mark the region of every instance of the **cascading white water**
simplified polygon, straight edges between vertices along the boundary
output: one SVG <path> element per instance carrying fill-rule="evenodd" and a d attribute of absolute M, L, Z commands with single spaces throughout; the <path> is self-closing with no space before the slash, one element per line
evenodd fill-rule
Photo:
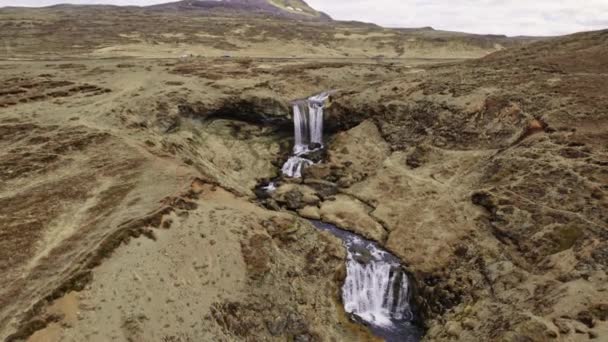
<path fill-rule="evenodd" d="M 292 178 L 300 178 L 304 168 L 313 164 L 312 160 L 306 158 L 307 154 L 317 151 L 323 147 L 323 126 L 324 104 L 330 93 L 321 93 L 302 101 L 298 101 L 293 104 L 294 138 L 294 142 L 293 155 L 284 165 L 282 169 L 283 174 Z"/>
<path fill-rule="evenodd" d="M 291 156 L 288 160 L 284 165 L 282 169 L 283 174 L 289 177 L 294 178 L 301 178 L 302 174 L 303 168 L 314 164 L 314 162 L 305 158 L 297 156 Z"/>
<path fill-rule="evenodd" d="M 393 325 L 395 320 L 399 321 L 412 319 L 408 299 L 408 284 L 407 279 L 399 264 L 388 260 L 379 259 L 369 263 L 362 263 L 354 258 L 353 253 L 349 251 L 348 256 L 346 281 L 343 286 L 343 299 L 346 311 L 360 317 L 365 321 L 378 326 L 389 327 Z M 372 255 L 376 253 L 371 251 Z"/>
<path fill-rule="evenodd" d="M 307 140 L 309 136 L 309 121 L 308 114 L 302 104 L 303 103 L 295 103 L 293 107 L 294 133 L 294 138 L 295 142 L 294 147 L 294 155 L 300 155 L 308 150 L 308 145 Z"/>
<path fill-rule="evenodd" d="M 323 125 L 324 103 L 326 96 L 324 98 L 320 98 L 314 97 L 310 99 L 308 105 L 310 120 L 310 139 L 311 143 L 323 145 Z"/>
<path fill-rule="evenodd" d="M 409 280 L 397 257 L 380 248 L 376 243 L 362 238 L 356 234 L 339 229 L 332 225 L 317 221 L 312 222 L 319 229 L 328 231 L 342 240 L 347 248 L 347 274 L 342 289 L 342 297 L 346 312 L 356 316 L 369 325 L 372 330 L 387 341 L 411 342 L 419 341 L 420 331 L 411 323 L 414 318 L 409 302 Z"/>

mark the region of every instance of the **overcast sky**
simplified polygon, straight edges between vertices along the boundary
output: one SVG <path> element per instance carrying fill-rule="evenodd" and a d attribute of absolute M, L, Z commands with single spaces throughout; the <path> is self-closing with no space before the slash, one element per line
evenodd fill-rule
<path fill-rule="evenodd" d="M 389 27 L 415 27 L 430 26 L 439 29 L 477 33 L 485 33 L 515 35 L 561 35 L 575 32 L 608 28 L 608 0 L 307 0 L 309 4 L 316 9 L 324 11 L 336 19 L 372 22 Z M 0 6 L 44 6 L 56 3 L 68 2 L 73 3 L 101 3 L 143 5 L 172 1 L 170 0 L 17 0 L 0 0 Z"/>

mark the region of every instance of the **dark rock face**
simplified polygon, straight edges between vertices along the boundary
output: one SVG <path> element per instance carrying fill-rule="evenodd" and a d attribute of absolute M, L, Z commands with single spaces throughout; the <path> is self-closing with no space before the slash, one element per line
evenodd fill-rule
<path fill-rule="evenodd" d="M 365 265 L 368 264 L 374 260 L 373 256 L 371 254 L 368 249 L 361 247 L 356 246 L 351 248 L 351 253 L 353 254 L 353 258 L 358 262 Z"/>
<path fill-rule="evenodd" d="M 199 103 L 184 103 L 178 106 L 178 111 L 181 116 L 195 118 L 203 120 L 224 119 L 233 119 L 255 124 L 260 124 L 273 126 L 286 131 L 292 130 L 292 120 L 289 118 L 290 108 L 283 103 L 274 98 L 264 97 L 252 97 L 248 98 L 229 98 L 223 99 L 212 105 Z"/>
<path fill-rule="evenodd" d="M 318 163 L 322 161 L 326 158 L 326 154 L 327 154 L 326 150 L 321 148 L 322 149 L 317 149 L 308 153 L 302 155 L 302 157 L 303 157 L 312 161 L 315 163 Z"/>

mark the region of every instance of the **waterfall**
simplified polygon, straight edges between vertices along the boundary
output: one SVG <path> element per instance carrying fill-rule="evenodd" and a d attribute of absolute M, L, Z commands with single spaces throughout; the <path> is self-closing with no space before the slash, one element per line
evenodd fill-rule
<path fill-rule="evenodd" d="M 319 95 L 309 98 L 308 103 L 308 107 L 310 119 L 310 142 L 313 144 L 323 145 L 323 116 L 324 102 L 328 96 L 326 93 L 324 93 Z"/>
<path fill-rule="evenodd" d="M 347 277 L 343 287 L 343 299 L 346 311 L 360 317 L 365 321 L 375 325 L 385 327 L 394 325 L 394 321 L 407 321 L 412 319 L 408 299 L 409 292 L 407 278 L 399 265 L 384 261 L 375 261 L 367 264 L 363 264 L 353 258 L 353 254 L 349 252 L 349 259 L 347 265 Z"/>
<path fill-rule="evenodd" d="M 283 174 L 292 178 L 301 178 L 303 169 L 315 163 L 306 157 L 310 153 L 315 152 L 323 148 L 323 124 L 324 106 L 325 100 L 329 97 L 329 93 L 325 92 L 311 97 L 306 100 L 297 101 L 293 105 L 294 137 L 294 143 L 293 154 L 285 164 L 282 169 Z"/>
<path fill-rule="evenodd" d="M 346 312 L 355 315 L 369 326 L 373 332 L 390 342 L 397 341 L 402 342 L 419 341 L 420 331 L 412 323 L 414 317 L 409 302 L 409 279 L 398 258 L 392 254 L 384 250 L 374 242 L 365 239 L 353 233 L 339 229 L 333 225 L 317 221 L 311 221 L 319 229 L 328 231 L 342 240 L 347 248 L 347 274 L 342 289 L 342 298 Z"/>
<path fill-rule="evenodd" d="M 307 106 L 307 104 L 303 102 L 296 102 L 293 107 L 294 135 L 294 144 L 293 155 L 298 156 L 307 152 L 309 148 L 310 127 L 309 123 L 310 121 L 308 109 L 305 105 Z"/>

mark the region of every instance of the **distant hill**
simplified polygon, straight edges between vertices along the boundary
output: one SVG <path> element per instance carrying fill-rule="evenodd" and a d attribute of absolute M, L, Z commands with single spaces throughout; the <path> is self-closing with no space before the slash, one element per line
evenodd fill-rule
<path fill-rule="evenodd" d="M 159 10 L 190 11 L 199 11 L 204 14 L 206 12 L 210 14 L 220 13 L 225 14 L 234 14 L 238 15 L 247 14 L 257 14 L 298 19 L 319 20 L 328 21 L 332 19 L 327 14 L 317 11 L 301 0 L 183 0 L 181 1 L 150 6 L 149 5 L 148 9 Z"/>
<path fill-rule="evenodd" d="M 41 8 L 0 8 L 0 59 L 17 58 L 112 57 L 174 58 L 188 56 L 215 57 L 332 58 L 432 58 L 447 59 L 476 58 L 530 41 L 502 36 L 479 35 L 437 30 L 430 28 L 402 29 L 386 28 L 367 23 L 333 20 L 327 15 L 312 8 L 302 0 L 184 0 L 145 7 L 98 5 L 58 5 Z"/>

